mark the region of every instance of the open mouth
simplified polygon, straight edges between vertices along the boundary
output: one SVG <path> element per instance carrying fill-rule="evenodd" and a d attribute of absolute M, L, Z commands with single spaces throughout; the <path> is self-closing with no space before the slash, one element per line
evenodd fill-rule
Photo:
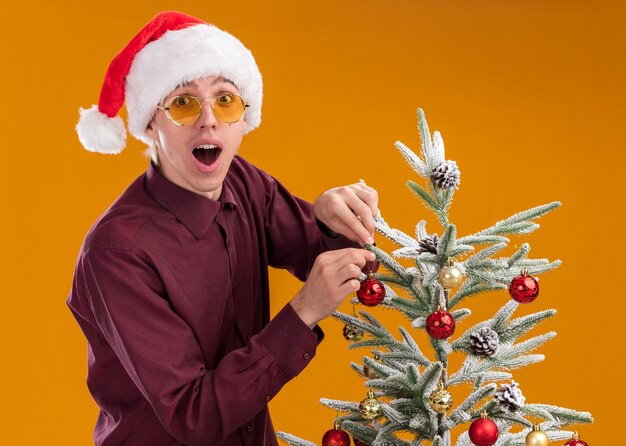
<path fill-rule="evenodd" d="M 218 146 L 211 144 L 205 144 L 197 147 L 193 150 L 193 156 L 201 163 L 208 166 L 212 164 L 216 161 L 220 154 L 221 150 Z"/>

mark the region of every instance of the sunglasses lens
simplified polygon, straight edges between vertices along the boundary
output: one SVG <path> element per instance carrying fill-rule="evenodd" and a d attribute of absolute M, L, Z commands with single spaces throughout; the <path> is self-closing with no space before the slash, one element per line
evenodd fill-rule
<path fill-rule="evenodd" d="M 222 122 L 231 123 L 239 121 L 242 117 L 245 111 L 245 104 L 242 98 L 239 96 L 231 94 L 223 94 L 215 98 L 215 104 L 213 110 L 215 117 Z"/>
<path fill-rule="evenodd" d="M 174 97 L 169 106 L 169 114 L 173 121 L 180 125 L 189 125 L 194 123 L 200 114 L 201 110 L 201 104 L 195 97 L 188 95 L 181 95 L 181 96 Z"/>
<path fill-rule="evenodd" d="M 181 95 L 173 98 L 168 107 L 168 112 L 171 119 L 179 125 L 184 126 L 193 124 L 197 120 L 201 113 L 202 106 L 199 99 L 190 95 Z M 223 94 L 215 98 L 213 112 L 216 118 L 220 121 L 228 123 L 233 123 L 238 121 L 242 118 L 246 108 L 245 103 L 240 96 L 232 94 Z"/>

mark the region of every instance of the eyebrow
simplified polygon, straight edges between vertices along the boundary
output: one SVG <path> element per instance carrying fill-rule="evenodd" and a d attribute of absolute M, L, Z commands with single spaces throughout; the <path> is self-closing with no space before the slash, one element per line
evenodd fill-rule
<path fill-rule="evenodd" d="M 223 76 L 218 76 L 211 82 L 210 86 L 214 86 L 221 83 L 229 83 L 235 87 L 236 88 L 238 88 L 233 81 Z M 175 88 L 179 88 L 188 86 L 191 86 L 197 88 L 198 88 L 197 82 L 195 80 L 191 81 L 182 83 Z"/>
<path fill-rule="evenodd" d="M 229 83 L 236 87 L 237 87 L 234 82 L 229 79 L 222 76 L 218 76 L 213 80 L 211 84 L 212 86 L 221 83 Z"/>

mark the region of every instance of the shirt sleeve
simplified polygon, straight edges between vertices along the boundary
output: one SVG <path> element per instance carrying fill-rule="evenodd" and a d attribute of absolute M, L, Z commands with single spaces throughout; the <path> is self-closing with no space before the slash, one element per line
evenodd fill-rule
<path fill-rule="evenodd" d="M 293 195 L 277 180 L 264 172 L 260 170 L 265 192 L 265 228 L 268 247 L 268 258 L 270 266 L 286 269 L 302 281 L 306 280 L 315 260 L 320 253 L 329 250 L 361 246 L 341 235 L 333 232 L 315 217 L 312 204 Z"/>
<path fill-rule="evenodd" d="M 213 370 L 207 370 L 200 347 L 190 327 L 170 308 L 161 280 L 145 255 L 131 249 L 108 249 L 88 250 L 83 256 L 76 274 L 84 293 L 74 307 L 100 331 L 118 358 L 135 385 L 152 406 L 157 416 L 167 431 L 180 442 L 189 445 L 210 445 L 220 443 L 232 432 L 255 416 L 280 389 L 306 366 L 314 356 L 320 335 L 306 326 L 288 303 L 260 333 L 252 337 L 247 346 L 227 354 Z"/>

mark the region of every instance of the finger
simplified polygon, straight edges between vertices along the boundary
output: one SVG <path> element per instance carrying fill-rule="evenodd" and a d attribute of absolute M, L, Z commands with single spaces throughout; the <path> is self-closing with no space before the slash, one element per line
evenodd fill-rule
<path fill-rule="evenodd" d="M 375 254 L 368 249 L 360 248 L 355 248 L 349 247 L 326 251 L 320 254 L 317 260 L 324 258 L 324 262 L 330 267 L 334 264 L 341 264 L 341 266 L 349 262 L 350 258 L 356 259 L 359 256 L 363 256 L 368 262 L 371 259 L 375 259 Z"/>
<path fill-rule="evenodd" d="M 352 187 L 348 187 L 345 191 L 345 200 L 347 204 L 354 205 L 359 207 L 358 215 L 362 216 L 369 214 L 374 215 L 374 211 L 371 207 L 377 205 L 377 200 L 376 196 L 368 191 L 356 186 Z"/>
<path fill-rule="evenodd" d="M 354 212 L 357 212 L 357 217 L 361 224 L 366 230 L 370 236 L 373 236 L 375 229 L 375 225 L 374 218 L 369 207 L 364 203 L 364 202 L 360 201 L 354 205 Z M 369 243 L 373 243 L 372 239 Z"/>
<path fill-rule="evenodd" d="M 354 265 L 361 270 L 366 264 L 366 263 L 375 259 L 375 254 L 367 250 L 363 249 L 352 248 L 348 248 L 343 250 L 340 256 L 336 260 L 337 272 L 349 265 Z M 358 275 L 354 276 L 358 278 Z"/>
<path fill-rule="evenodd" d="M 354 292 L 360 288 L 360 283 L 357 279 L 361 275 L 363 267 L 369 262 L 375 260 L 375 254 L 367 250 L 363 249 L 348 248 L 341 250 L 341 254 L 336 260 L 339 265 L 342 265 L 337 272 L 334 282 L 337 287 L 341 289 L 343 287 L 347 289 L 347 291 L 340 291 L 343 293 L 345 292 L 350 293 Z M 345 287 L 352 281 L 353 286 Z"/>
<path fill-rule="evenodd" d="M 344 198 L 344 205 L 338 208 L 333 219 L 334 226 L 333 230 L 355 241 L 362 243 L 373 243 L 371 232 L 365 227 L 361 221 L 345 201 L 346 196 Z M 355 201 L 360 201 L 354 196 Z"/>
<path fill-rule="evenodd" d="M 339 287 L 339 292 L 344 298 L 354 293 L 359 290 L 360 286 L 360 282 L 358 280 L 354 279 L 350 279 L 344 283 Z"/>
<path fill-rule="evenodd" d="M 363 242 L 370 243 L 374 241 L 369 237 L 373 235 L 375 229 L 372 211 L 369 205 L 358 195 L 360 194 L 372 201 L 372 195 L 368 192 L 361 189 L 359 185 L 350 185 L 339 189 L 338 194 L 340 198 L 339 203 L 348 207 L 352 213 L 356 215 L 360 225 L 356 223 L 353 219 L 346 217 L 346 214 L 336 211 L 335 215 L 344 219 L 344 223 L 351 225 L 356 225 L 351 228 L 356 232 L 362 234 L 360 227 L 363 226 L 368 233 L 368 237 L 364 239 L 363 236 L 359 236 Z"/>
<path fill-rule="evenodd" d="M 337 272 L 337 277 L 339 285 L 344 283 L 349 280 L 354 279 L 358 279 L 362 272 L 360 267 L 355 264 L 351 263 L 346 265 Z"/>
<path fill-rule="evenodd" d="M 349 264 L 355 264 L 361 268 L 369 261 L 375 259 L 375 254 L 369 250 L 357 248 L 344 248 L 342 249 L 327 251 L 319 256 L 326 256 L 327 267 L 329 271 L 337 272 Z"/>
<path fill-rule="evenodd" d="M 373 216 L 377 216 L 379 212 L 378 205 L 378 194 L 377 190 L 366 185 L 362 184 L 358 184 L 357 191 L 360 191 L 359 195 L 368 205 L 372 211 Z"/>
<path fill-rule="evenodd" d="M 369 213 L 366 213 L 366 221 L 363 221 L 364 225 L 369 229 L 371 229 L 370 233 L 373 233 L 375 228 L 374 223 L 374 218 L 379 214 L 378 203 L 378 195 L 377 191 L 367 186 L 360 184 L 359 187 L 354 188 L 354 191 L 357 196 L 369 209 Z M 364 218 L 364 214 L 359 214 L 363 220 Z"/>
<path fill-rule="evenodd" d="M 360 182 L 354 184 L 359 188 L 372 194 L 376 194 L 377 196 L 377 190 L 371 187 L 366 184 Z"/>
<path fill-rule="evenodd" d="M 371 201 L 372 201 L 372 197 L 370 193 L 355 185 L 345 188 L 342 192 L 342 196 L 345 203 L 357 217 L 361 224 L 367 231 L 369 235 L 373 235 L 375 228 L 372 210 L 370 206 L 363 198 L 364 197 Z M 360 230 L 355 228 L 355 232 Z M 372 243 L 373 241 L 367 242 Z"/>

